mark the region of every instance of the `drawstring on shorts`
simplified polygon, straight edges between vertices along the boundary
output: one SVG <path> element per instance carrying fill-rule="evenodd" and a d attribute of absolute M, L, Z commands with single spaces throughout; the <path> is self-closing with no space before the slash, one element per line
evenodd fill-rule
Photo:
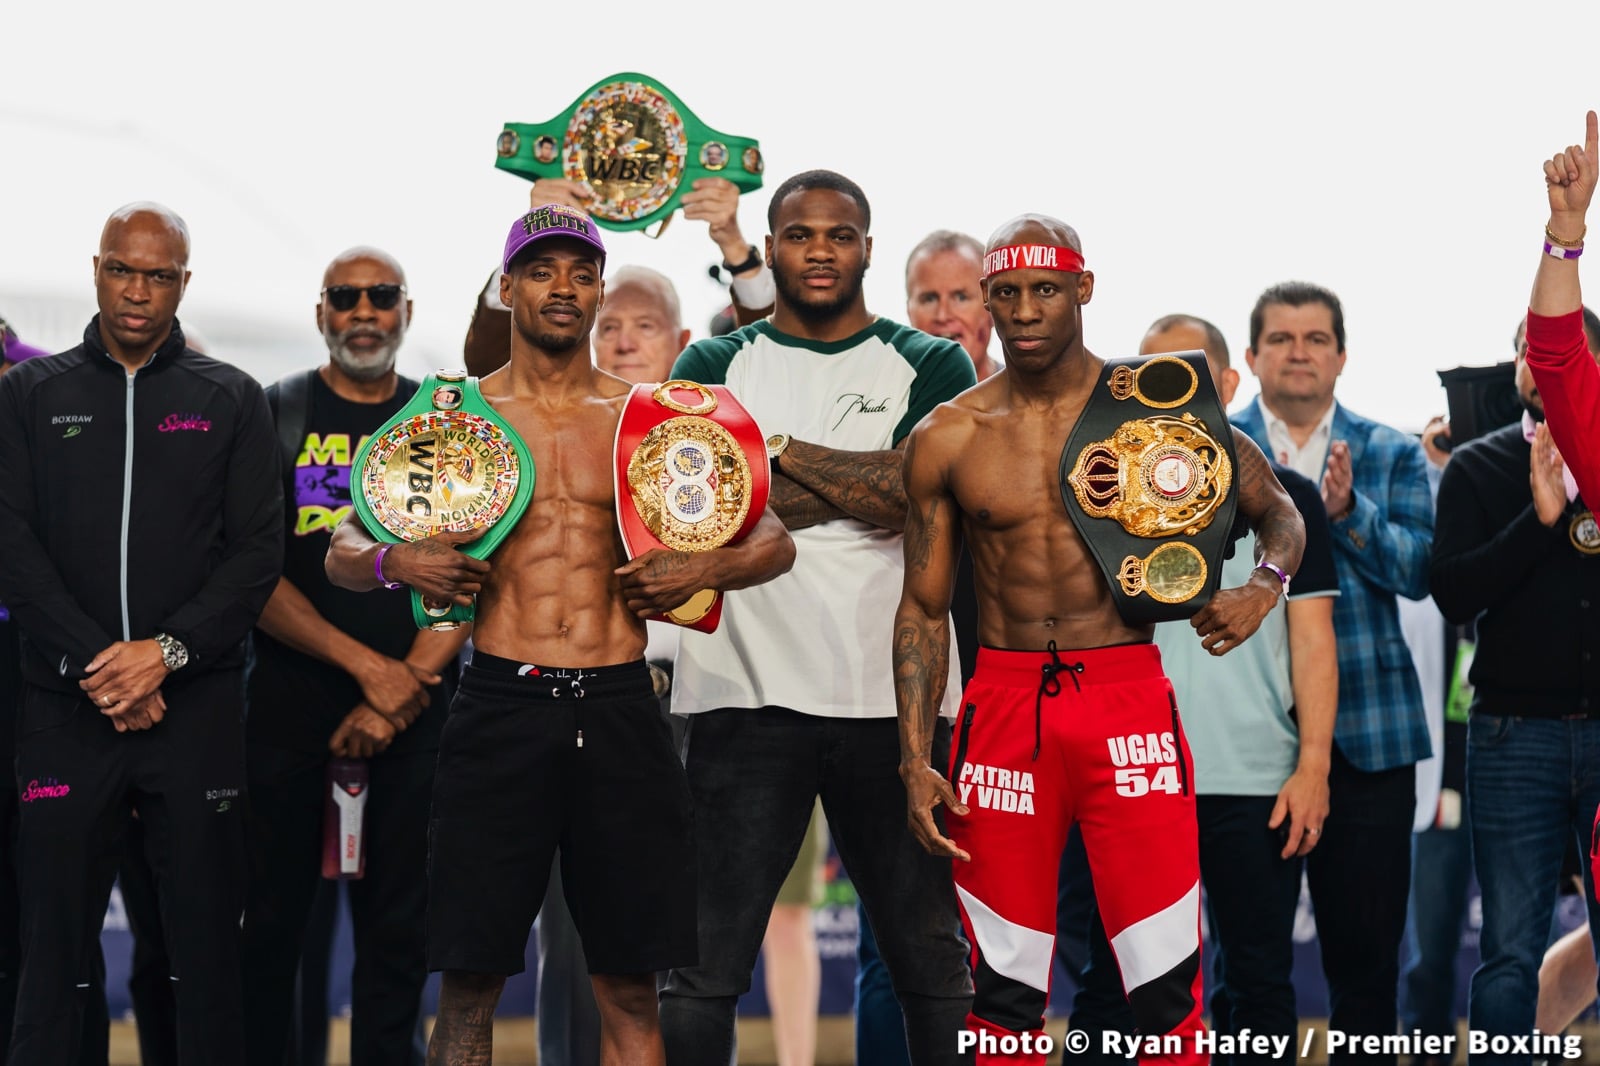
<path fill-rule="evenodd" d="M 1057 677 L 1060 672 L 1067 672 L 1073 681 L 1076 691 L 1082 693 L 1078 675 L 1085 671 L 1084 662 L 1066 663 L 1060 659 L 1055 641 L 1051 640 L 1046 647 L 1052 661 L 1040 665 L 1042 677 L 1036 694 L 1035 717 L 1035 745 L 1032 756 L 1032 761 L 1037 761 L 1042 745 L 1042 699 L 1047 696 L 1053 698 L 1061 693 L 1062 687 Z"/>

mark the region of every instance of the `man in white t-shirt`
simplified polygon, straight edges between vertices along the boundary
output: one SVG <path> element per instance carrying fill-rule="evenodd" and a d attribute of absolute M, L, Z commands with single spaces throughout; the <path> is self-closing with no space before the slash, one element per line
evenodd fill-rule
<path fill-rule="evenodd" d="M 907 830 L 888 633 L 900 592 L 905 501 L 899 447 L 924 414 L 976 383 L 972 362 L 958 345 L 873 315 L 866 307 L 861 284 L 871 256 L 870 207 L 858 185 L 838 173 L 805 171 L 778 186 L 770 202 L 765 255 L 778 289 L 772 318 L 690 346 L 674 366 L 674 377 L 727 386 L 766 432 L 775 475 L 770 505 L 793 533 L 798 554 L 792 572 L 769 586 L 727 595 L 721 627 L 713 634 L 684 631 L 674 677 L 674 713 L 691 716 L 685 748 L 699 852 L 699 965 L 670 972 L 660 1009 L 669 1061 L 726 1063 L 733 1047 L 736 999 L 747 990 L 771 905 L 799 847 L 816 797 L 820 795 L 837 850 L 864 902 L 904 1013 L 914 1062 L 959 1062 L 956 1037 L 971 1005 L 971 987 L 949 862 L 923 852 Z M 947 752 L 958 686 L 952 669 L 937 744 Z"/>

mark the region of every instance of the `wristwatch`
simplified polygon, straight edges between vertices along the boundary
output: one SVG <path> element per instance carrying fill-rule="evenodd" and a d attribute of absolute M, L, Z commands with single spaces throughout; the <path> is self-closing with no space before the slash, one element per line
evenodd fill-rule
<path fill-rule="evenodd" d="M 1285 598 L 1289 595 L 1291 576 L 1278 566 L 1270 561 L 1262 561 L 1256 565 L 1255 570 L 1268 570 L 1280 580 L 1282 594 Z"/>
<path fill-rule="evenodd" d="M 745 260 L 737 265 L 731 264 L 726 261 L 722 262 L 722 269 L 732 275 L 737 275 L 762 265 L 763 259 L 759 250 L 752 243 L 749 247 L 749 254 Z"/>
<path fill-rule="evenodd" d="M 163 661 L 169 671 L 175 671 L 187 665 L 189 658 L 189 652 L 185 645 L 171 635 L 164 633 L 157 633 L 154 638 L 160 647 Z"/>
<path fill-rule="evenodd" d="M 791 442 L 790 435 L 781 433 L 769 436 L 765 442 L 772 475 L 776 475 L 780 473 L 779 459 Z"/>

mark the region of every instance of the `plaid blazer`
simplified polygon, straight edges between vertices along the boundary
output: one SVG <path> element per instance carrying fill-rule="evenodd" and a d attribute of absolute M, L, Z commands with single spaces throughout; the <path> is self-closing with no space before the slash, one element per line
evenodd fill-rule
<path fill-rule="evenodd" d="M 1427 595 L 1434 511 L 1426 472 L 1427 462 L 1419 442 L 1402 432 L 1354 414 L 1336 403 L 1330 439 L 1347 441 L 1352 461 L 1354 508 L 1342 521 L 1330 521 L 1341 594 L 1335 602 L 1334 621 L 1338 649 L 1339 697 L 1334 740 L 1345 757 L 1362 771 L 1377 771 L 1411 764 L 1431 756 L 1431 747 L 1419 681 L 1399 623 L 1396 596 L 1419 599 Z M 1269 457 L 1275 457 L 1258 403 L 1254 399 L 1232 417 L 1233 424 L 1257 442 Z"/>

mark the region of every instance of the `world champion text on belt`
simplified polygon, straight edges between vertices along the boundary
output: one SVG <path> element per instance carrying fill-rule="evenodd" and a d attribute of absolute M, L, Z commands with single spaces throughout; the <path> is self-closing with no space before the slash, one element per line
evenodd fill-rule
<path fill-rule="evenodd" d="M 1232 433 L 1201 351 L 1107 360 L 1094 389 L 1068 438 L 1060 460 L 1060 489 L 1067 514 L 1099 566 L 1123 620 L 1134 626 L 1194 616 L 1216 590 L 1237 514 Z M 1075 262 L 1041 268 L 1082 272 L 1084 260 L 1074 252 Z"/>
<path fill-rule="evenodd" d="M 477 381 L 462 370 L 441 370 L 427 377 L 409 402 L 365 442 L 355 457 L 352 502 L 356 514 L 373 537 L 384 543 L 410 542 L 441 533 L 485 529 L 482 537 L 457 549 L 478 559 L 487 558 L 507 536 L 528 506 L 534 487 L 534 464 L 528 447 L 483 398 Z M 419 628 L 453 629 L 474 617 L 474 608 L 430 602 L 412 588 L 413 617 Z"/>
<path fill-rule="evenodd" d="M 762 186 L 764 162 L 757 140 L 723 134 L 702 123 L 684 103 L 658 80 L 639 73 L 620 73 L 599 80 L 554 118 L 542 123 L 507 123 L 497 138 L 496 167 L 529 179 L 564 178 L 587 183 L 597 195 L 589 210 L 603 227 L 620 230 L 644 229 L 651 238 L 661 235 L 680 200 L 698 177 L 723 177 L 746 193 Z"/>
<path fill-rule="evenodd" d="M 771 474 L 763 435 L 750 415 L 726 388 L 673 379 L 660 385 L 636 384 L 629 394 L 616 432 L 614 461 L 619 529 L 630 559 L 654 548 L 691 552 L 711 550 L 744 538 L 759 521 L 768 500 Z M 715 631 L 720 620 L 721 595 L 706 588 L 659 619 L 706 632 Z"/>

